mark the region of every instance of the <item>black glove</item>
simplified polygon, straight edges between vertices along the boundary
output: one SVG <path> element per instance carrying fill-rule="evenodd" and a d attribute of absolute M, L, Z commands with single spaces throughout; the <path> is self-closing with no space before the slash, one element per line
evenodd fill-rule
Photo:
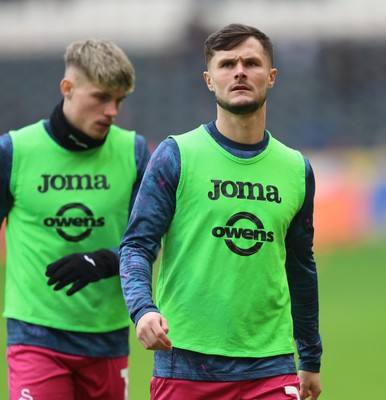
<path fill-rule="evenodd" d="M 59 290 L 68 285 L 74 283 L 70 289 L 65 293 L 69 296 L 83 288 L 91 282 L 95 282 L 101 279 L 110 277 L 118 274 L 119 270 L 119 262 L 117 257 L 111 250 L 104 249 L 93 252 L 87 253 L 77 253 L 66 256 L 47 266 L 46 274 L 49 278 L 48 285 L 56 285 L 53 290 Z"/>

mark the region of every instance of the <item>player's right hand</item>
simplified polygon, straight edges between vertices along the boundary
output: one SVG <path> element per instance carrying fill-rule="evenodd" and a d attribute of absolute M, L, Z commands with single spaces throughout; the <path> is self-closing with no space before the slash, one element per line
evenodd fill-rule
<path fill-rule="evenodd" d="M 154 312 L 148 312 L 141 317 L 137 323 L 136 329 L 137 337 L 145 349 L 152 350 L 172 350 L 172 344 L 170 340 L 167 335 L 169 331 L 167 320 L 160 313 Z"/>

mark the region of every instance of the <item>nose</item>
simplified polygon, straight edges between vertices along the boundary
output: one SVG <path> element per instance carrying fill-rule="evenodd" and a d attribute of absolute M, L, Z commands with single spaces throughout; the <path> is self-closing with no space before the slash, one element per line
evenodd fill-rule
<path fill-rule="evenodd" d="M 114 101 L 110 101 L 106 106 L 105 110 L 105 114 L 113 118 L 114 118 L 118 115 L 119 109 L 119 104 L 118 104 Z"/>
<path fill-rule="evenodd" d="M 243 64 L 239 62 L 240 63 L 237 63 L 235 70 L 235 79 L 245 79 L 247 76 L 245 72 L 245 70 Z"/>

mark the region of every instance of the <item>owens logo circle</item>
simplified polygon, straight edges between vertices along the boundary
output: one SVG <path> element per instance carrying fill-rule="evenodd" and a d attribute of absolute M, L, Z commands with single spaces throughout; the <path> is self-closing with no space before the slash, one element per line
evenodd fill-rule
<path fill-rule="evenodd" d="M 247 212 L 239 212 L 230 217 L 225 227 L 218 226 L 212 229 L 212 235 L 219 238 L 225 237 L 225 243 L 232 252 L 241 256 L 249 256 L 258 252 L 261 248 L 264 242 L 273 242 L 274 238 L 274 232 L 266 232 L 263 223 L 254 214 Z M 257 229 L 243 228 L 238 228 L 233 226 L 240 220 L 246 220 L 251 222 Z M 253 245 L 247 248 L 240 247 L 239 242 L 241 238 L 247 241 L 256 241 Z M 234 243 L 236 239 L 240 239 L 237 241 L 238 244 Z"/>
<path fill-rule="evenodd" d="M 57 213 L 55 217 L 49 217 L 44 219 L 44 225 L 48 227 L 52 227 L 56 228 L 56 232 L 64 239 L 71 242 L 78 242 L 88 237 L 92 233 L 92 228 L 104 226 L 104 217 L 95 219 L 91 210 L 82 203 L 69 203 L 69 204 L 62 206 Z"/>

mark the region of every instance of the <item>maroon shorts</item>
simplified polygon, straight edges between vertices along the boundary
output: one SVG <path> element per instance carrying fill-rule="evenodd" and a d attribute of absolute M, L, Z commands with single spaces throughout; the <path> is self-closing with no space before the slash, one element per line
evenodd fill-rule
<path fill-rule="evenodd" d="M 299 378 L 293 374 L 260 379 L 229 382 L 209 382 L 159 378 L 153 377 L 151 380 L 151 400 L 232 400 L 300 400 L 299 391 Z"/>
<path fill-rule="evenodd" d="M 97 358 L 73 356 L 34 346 L 12 345 L 7 348 L 8 378 L 10 400 L 46 400 L 50 399 L 61 400 L 128 400 L 128 357 L 106 358 Z"/>

